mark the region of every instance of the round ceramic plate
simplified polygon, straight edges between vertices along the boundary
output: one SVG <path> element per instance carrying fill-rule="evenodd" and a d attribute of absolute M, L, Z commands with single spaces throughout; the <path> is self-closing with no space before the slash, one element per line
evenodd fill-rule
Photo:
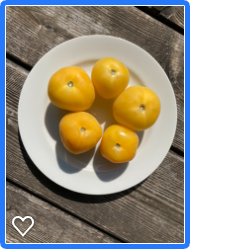
<path fill-rule="evenodd" d="M 123 39 L 109 36 L 94 35 L 73 39 L 63 43 L 53 49 L 43 56 L 34 67 L 28 76 L 22 90 L 19 103 L 18 114 L 19 129 L 23 143 L 30 157 L 42 173 L 59 185 L 65 188 L 79 193 L 97 195 L 110 194 L 125 190 L 139 183 L 149 176 L 160 164 L 166 155 L 172 143 L 176 129 L 177 115 L 176 101 L 171 84 L 166 74 L 154 58 L 148 53 L 136 45 Z M 95 62 L 104 57 L 114 57 L 126 65 L 130 73 L 130 79 L 129 86 L 138 85 L 149 87 L 157 94 L 161 102 L 161 111 L 158 119 L 152 127 L 142 132 L 138 132 L 140 141 L 136 156 L 131 162 L 120 164 L 113 164 L 103 158 L 99 152 L 98 145 L 89 152 L 78 155 L 69 154 L 63 146 L 60 140 L 58 128 L 59 121 L 67 112 L 59 109 L 50 103 L 47 93 L 47 88 L 50 77 L 60 68 L 73 65 L 83 68 L 90 77 L 92 68 Z M 87 111 L 95 116 L 104 130 L 110 125 L 116 123 L 112 114 L 112 106 L 113 100 L 104 100 L 97 96 L 93 106 Z"/>

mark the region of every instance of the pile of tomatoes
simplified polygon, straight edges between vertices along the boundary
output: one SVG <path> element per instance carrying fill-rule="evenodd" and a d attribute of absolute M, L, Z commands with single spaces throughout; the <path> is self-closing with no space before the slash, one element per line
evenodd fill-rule
<path fill-rule="evenodd" d="M 95 147 L 101 138 L 100 147 L 100 151 L 103 157 L 114 163 L 121 163 L 129 161 L 135 157 L 137 149 L 139 143 L 139 139 L 135 131 L 142 131 L 152 126 L 156 121 L 160 112 L 160 101 L 157 95 L 151 89 L 140 86 L 132 86 L 127 88 L 130 79 L 129 72 L 125 65 L 115 58 L 103 58 L 96 62 L 91 73 L 91 80 L 83 69 L 78 67 L 66 67 L 61 69 L 54 73 L 50 79 L 48 86 L 48 95 L 52 103 L 59 108 L 72 112 L 65 115 L 61 120 L 59 126 L 59 131 L 61 140 L 65 148 L 70 152 L 76 154 L 83 153 Z M 104 99 L 115 99 L 113 105 L 113 115 L 117 123 L 108 127 L 103 134 L 101 126 L 95 117 L 86 111 L 91 107 L 95 99 L 96 93 Z"/>

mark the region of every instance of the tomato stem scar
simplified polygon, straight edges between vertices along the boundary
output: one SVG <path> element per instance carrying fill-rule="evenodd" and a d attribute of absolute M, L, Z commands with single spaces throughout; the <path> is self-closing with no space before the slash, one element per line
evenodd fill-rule
<path fill-rule="evenodd" d="M 86 129 L 82 127 L 81 126 L 81 130 L 80 128 L 81 132 L 85 132 Z"/>
<path fill-rule="evenodd" d="M 119 148 L 120 147 L 122 146 L 118 143 L 116 143 L 115 147 Z"/>
<path fill-rule="evenodd" d="M 144 104 L 141 104 L 139 107 L 140 109 L 144 111 L 146 108 Z"/>
<path fill-rule="evenodd" d="M 112 69 L 111 68 L 111 73 L 112 75 L 116 74 L 116 70 Z"/>
<path fill-rule="evenodd" d="M 67 83 L 68 87 L 73 87 L 74 85 L 72 81 L 70 81 Z"/>

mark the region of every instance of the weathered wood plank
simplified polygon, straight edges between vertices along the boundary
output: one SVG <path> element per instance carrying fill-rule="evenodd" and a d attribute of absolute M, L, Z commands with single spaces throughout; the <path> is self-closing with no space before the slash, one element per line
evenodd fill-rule
<path fill-rule="evenodd" d="M 173 27 L 179 26 L 183 31 L 184 29 L 184 6 L 141 6 L 143 7 L 138 7 L 139 9 L 144 11 L 148 14 L 158 19 L 167 24 L 173 24 Z"/>
<path fill-rule="evenodd" d="M 178 115 L 177 131 L 173 142 L 173 146 L 184 152 L 184 37 L 170 28 L 134 7 L 119 7 L 115 6 L 95 7 L 88 6 L 66 7 L 53 6 L 47 7 L 31 6 L 33 7 L 23 6 L 7 6 L 6 21 L 6 45 L 7 53 L 24 63 L 32 67 L 44 54 L 57 45 L 72 38 L 84 35 L 103 34 L 120 37 L 130 41 L 138 45 L 150 53 L 160 64 L 167 74 L 173 86 L 177 101 Z"/>
<path fill-rule="evenodd" d="M 6 242 L 9 243 L 117 243 L 121 242 L 92 227 L 89 225 L 51 205 L 28 193 L 7 182 L 6 187 L 6 198 L 7 202 L 6 207 Z M 12 225 L 12 219 L 16 216 L 22 216 L 20 217 L 31 216 L 34 220 L 34 225 L 28 233 L 23 237 L 18 233 Z M 16 225 L 23 233 L 31 224 L 28 219 L 22 222 L 18 218 L 15 222 Z"/>
<path fill-rule="evenodd" d="M 159 167 L 146 181 L 131 189 L 117 194 L 104 196 L 91 196 L 74 193 L 63 188 L 57 185 L 51 181 L 40 172 L 30 159 L 22 144 L 21 140 L 18 134 L 17 111 L 17 104 L 22 86 L 28 73 L 27 71 L 11 62 L 7 61 L 7 84 L 6 97 L 7 103 L 6 116 L 6 127 L 7 131 L 6 138 L 7 149 L 6 153 L 7 173 L 7 178 L 43 198 L 72 214 L 97 226 L 123 241 L 130 242 L 159 242 L 174 243 L 183 242 L 184 236 L 184 167 L 183 158 L 171 152 L 167 156 Z"/>

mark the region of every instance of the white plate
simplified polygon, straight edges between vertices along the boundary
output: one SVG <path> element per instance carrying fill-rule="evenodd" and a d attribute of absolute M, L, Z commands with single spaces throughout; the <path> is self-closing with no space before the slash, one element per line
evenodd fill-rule
<path fill-rule="evenodd" d="M 18 114 L 19 128 L 23 143 L 30 157 L 42 173 L 59 185 L 75 192 L 94 195 L 110 194 L 125 190 L 139 183 L 149 176 L 160 164 L 166 155 L 172 143 L 176 129 L 177 115 L 176 101 L 172 87 L 168 78 L 164 71 L 152 56 L 136 45 L 123 39 L 109 36 L 95 35 L 73 39 L 63 43 L 53 49 L 43 56 L 34 67 L 28 76 L 22 90 L 19 103 Z M 80 155 L 73 155 L 66 151 L 60 141 L 58 130 L 58 124 L 61 118 L 66 112 L 54 107 L 50 102 L 47 95 L 47 88 L 48 82 L 53 73 L 63 67 L 75 65 L 82 67 L 90 77 L 92 67 L 97 60 L 104 57 L 113 57 L 123 62 L 129 70 L 131 77 L 129 85 L 143 85 L 152 89 L 158 96 L 161 102 L 161 112 L 157 121 L 152 127 L 143 132 L 139 132 L 140 142 L 135 158 L 128 163 L 119 165 L 110 163 L 101 156 L 98 149 L 98 144 L 95 149 Z M 87 111 L 94 115 L 102 125 L 103 129 L 115 122 L 112 115 L 111 109 L 113 101 L 103 102 L 98 96 L 92 108 Z"/>

